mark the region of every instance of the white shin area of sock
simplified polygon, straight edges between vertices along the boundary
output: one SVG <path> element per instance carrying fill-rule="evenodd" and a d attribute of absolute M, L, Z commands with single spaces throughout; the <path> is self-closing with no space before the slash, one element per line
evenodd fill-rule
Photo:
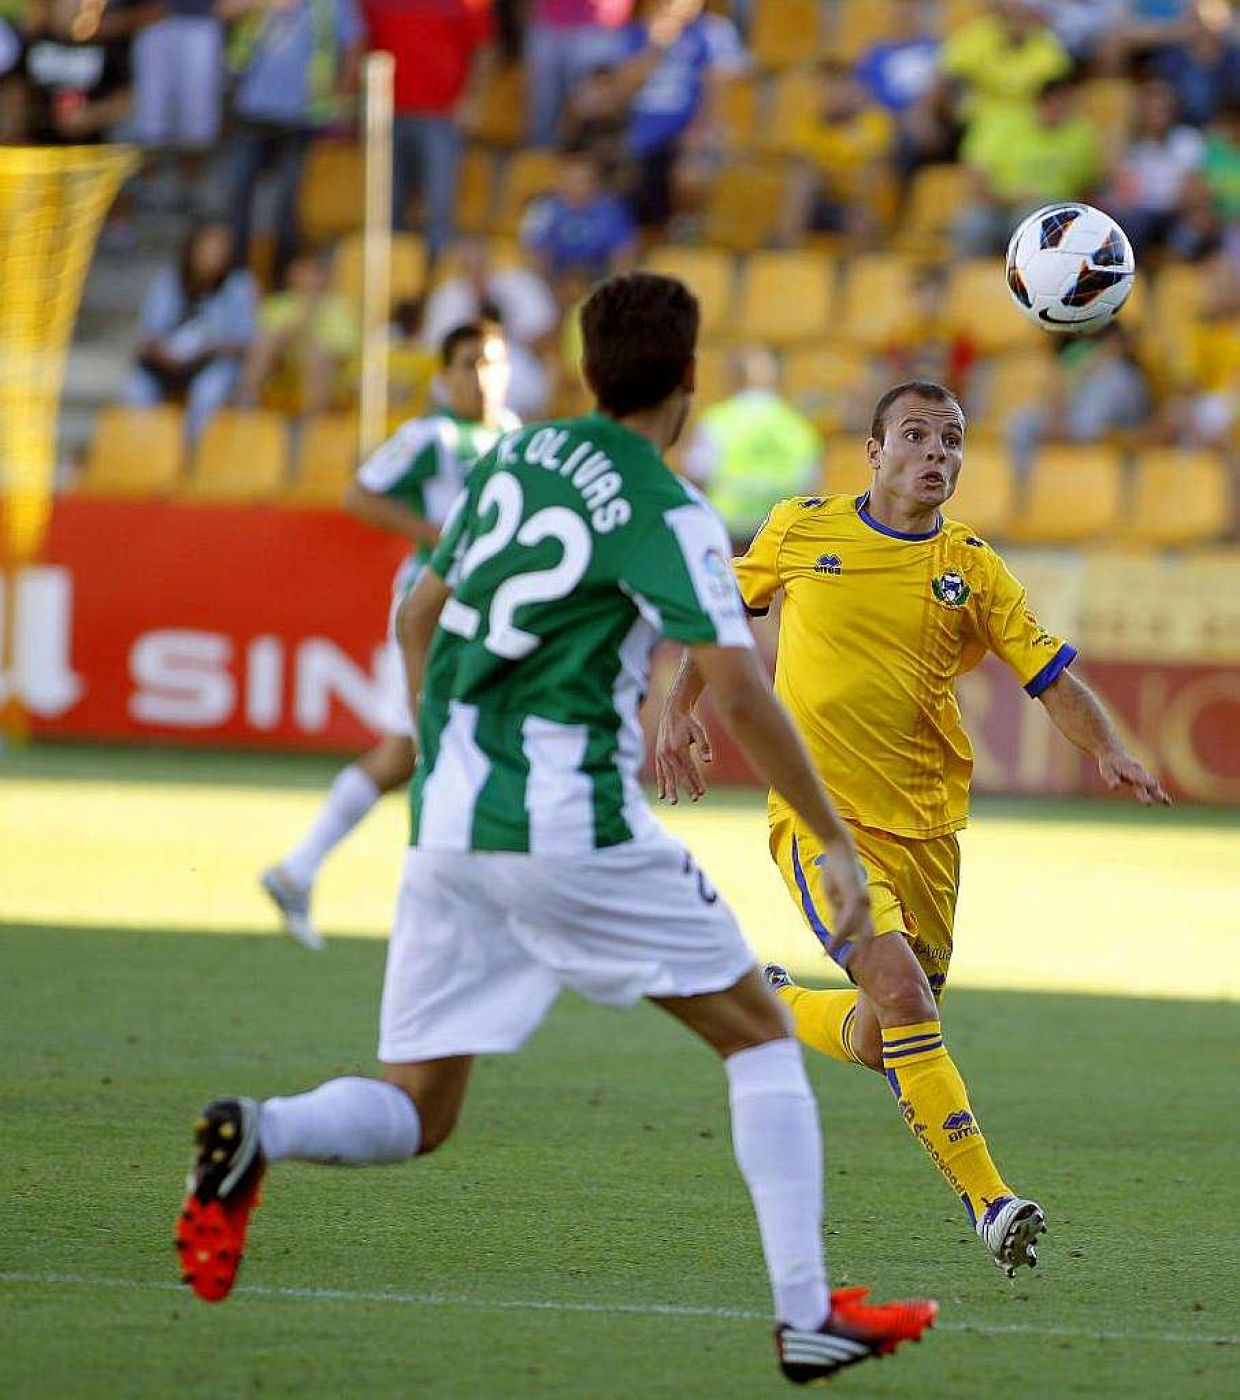
<path fill-rule="evenodd" d="M 729 1081 L 734 1153 L 756 1213 L 778 1321 L 806 1331 L 819 1327 L 828 1315 L 829 1303 L 822 1238 L 823 1210 L 823 1152 L 817 1105 L 808 1082 L 799 1047 L 793 1039 L 782 1039 L 740 1051 L 724 1061 Z"/>
<path fill-rule="evenodd" d="M 280 869 L 299 886 L 308 886 L 314 881 L 321 863 L 334 847 L 365 817 L 382 795 L 372 778 L 357 764 L 352 764 L 341 771 L 334 780 L 326 798 L 306 835 L 280 862 Z"/>
<path fill-rule="evenodd" d="M 328 1081 L 311 1091 L 295 1097 L 266 1099 L 260 1106 L 259 1135 L 263 1155 L 270 1161 L 294 1159 L 341 1165 L 387 1164 L 404 1161 L 417 1153 L 422 1134 L 418 1112 L 408 1095 L 395 1085 L 371 1078 L 347 1077 Z"/>

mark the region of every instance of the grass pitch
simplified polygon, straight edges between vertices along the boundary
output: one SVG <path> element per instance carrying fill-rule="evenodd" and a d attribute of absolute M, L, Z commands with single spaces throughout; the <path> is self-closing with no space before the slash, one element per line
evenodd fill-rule
<path fill-rule="evenodd" d="M 0 776 L 0 975 L 0 1099 L 6 1189 L 0 1197 L 0 1395 L 28 1397 L 213 1396 L 654 1397 L 793 1395 L 774 1370 L 757 1233 L 729 1151 L 723 1077 L 712 1056 L 651 1008 L 618 1017 L 566 996 L 523 1056 L 481 1062 L 458 1137 L 439 1155 L 404 1168 L 349 1172 L 290 1165 L 273 1173 L 234 1298 L 210 1309 L 179 1287 L 170 1242 L 194 1111 L 214 1091 L 291 1092 L 337 1073 L 369 1072 L 383 947 L 377 938 L 339 938 L 317 959 L 246 924 L 253 869 L 311 811 L 324 766 L 34 750 Z M 1203 848 L 1221 885 L 1240 834 L 1227 819 L 1176 816 L 1151 843 L 1143 823 L 1082 811 L 1003 808 L 981 814 L 965 879 L 1000 886 L 1024 865 L 1000 854 L 1038 848 L 1038 906 L 1004 905 L 985 924 L 990 963 L 1049 923 L 1128 948 L 1129 994 L 1162 968 L 1189 999 L 958 989 L 947 1000 L 948 1031 L 1001 1166 L 1051 1214 L 1042 1267 L 1012 1287 L 997 1274 L 876 1077 L 815 1058 L 810 1066 L 827 1130 L 832 1282 L 865 1281 L 881 1293 L 927 1291 L 943 1303 L 942 1327 L 922 1345 L 835 1381 L 842 1396 L 1159 1397 L 1240 1395 L 1234 1056 L 1240 1007 L 1204 997 L 1236 977 L 1234 942 L 1222 937 L 1235 906 L 1218 903 L 1213 929 L 1147 927 L 1146 885 L 1198 879 L 1187 854 Z M 366 932 L 385 921 L 402 821 L 396 803 L 341 853 L 323 895 L 329 926 Z M 760 815 L 749 801 L 675 814 L 731 895 L 765 912 Z M 1101 848 L 1114 894 L 1109 925 L 1076 922 L 1077 878 Z M 771 901 L 767 937 L 784 938 Z"/>

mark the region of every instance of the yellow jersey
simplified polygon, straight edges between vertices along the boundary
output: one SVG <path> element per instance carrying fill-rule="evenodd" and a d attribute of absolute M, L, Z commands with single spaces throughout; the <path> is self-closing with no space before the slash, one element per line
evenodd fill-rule
<path fill-rule="evenodd" d="M 872 518 L 866 496 L 794 497 L 775 506 L 734 568 L 750 613 L 763 614 L 782 589 L 775 686 L 842 816 L 863 826 L 907 837 L 934 838 L 966 825 L 973 752 L 957 704 L 954 681 L 991 651 L 1009 665 L 1030 695 L 1038 696 L 1075 658 L 1075 649 L 1045 630 L 1027 606 L 1025 592 L 996 552 L 964 525 L 945 518 L 928 534 L 899 533 Z M 787 809 L 781 798 L 771 794 L 772 817 Z"/>

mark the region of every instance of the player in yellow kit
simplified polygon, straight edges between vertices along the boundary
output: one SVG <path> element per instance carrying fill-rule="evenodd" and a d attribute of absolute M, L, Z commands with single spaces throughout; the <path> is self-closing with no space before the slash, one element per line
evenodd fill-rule
<path fill-rule="evenodd" d="M 768 980 L 791 1010 L 800 1039 L 829 1056 L 884 1072 L 907 1124 L 964 1204 L 970 1220 L 1004 1273 L 1036 1262 L 1035 1241 L 1046 1225 L 1041 1206 L 1016 1194 L 999 1174 L 943 1037 L 938 1006 L 949 970 L 959 871 L 958 831 L 966 824 L 972 755 L 955 696 L 954 679 L 993 651 L 1069 740 L 1094 756 L 1109 787 L 1127 786 L 1144 804 L 1169 800 L 1158 783 L 1124 748 L 1095 695 L 1068 670 L 1076 649 L 1041 626 L 1027 605 L 1024 591 L 997 553 L 967 527 L 940 514 L 961 470 L 966 422 L 956 398 L 940 385 L 912 381 L 890 390 L 878 403 L 866 448 L 874 482 L 865 496 L 800 497 L 777 504 L 734 569 L 749 611 L 760 615 L 782 593 L 775 685 L 852 834 L 869 880 L 876 939 L 848 962 L 853 991 L 799 988 L 778 966 L 768 966 Z M 706 790 L 692 751 L 709 760 L 709 738 L 692 711 L 703 684 L 687 659 L 668 697 L 655 756 L 660 795 L 674 802 L 682 789 L 696 800 Z M 779 796 L 770 795 L 770 850 L 808 926 L 825 943 L 830 937 L 815 877 L 822 849 Z"/>

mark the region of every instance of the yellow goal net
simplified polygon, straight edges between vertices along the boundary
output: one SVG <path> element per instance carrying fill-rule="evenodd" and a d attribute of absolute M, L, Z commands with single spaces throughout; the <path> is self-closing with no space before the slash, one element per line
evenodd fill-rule
<path fill-rule="evenodd" d="M 85 278 L 101 224 L 124 178 L 136 167 L 137 158 L 129 148 L 110 146 L 49 148 L 0 147 L 0 563 L 4 602 L 0 648 L 4 678 L 12 675 L 16 571 L 36 556 L 50 516 L 56 455 L 56 425 L 67 351 Z M 4 707 L 2 728 L 13 729 L 13 687 L 8 685 L 9 704 Z"/>

